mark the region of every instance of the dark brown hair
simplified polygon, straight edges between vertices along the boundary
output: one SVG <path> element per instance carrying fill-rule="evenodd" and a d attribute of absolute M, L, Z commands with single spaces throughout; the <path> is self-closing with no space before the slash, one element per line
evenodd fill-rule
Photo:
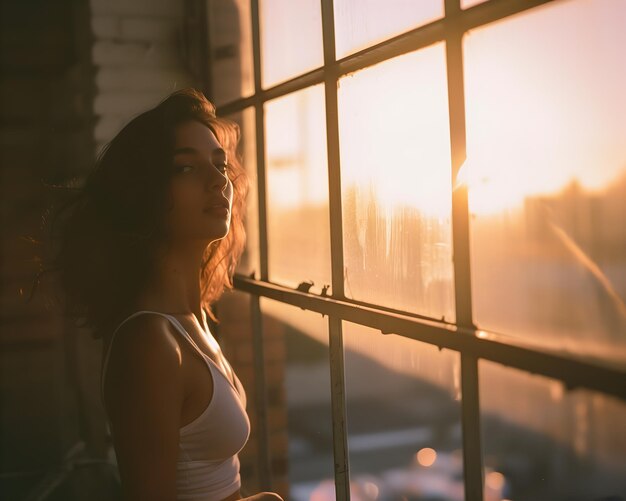
<path fill-rule="evenodd" d="M 226 236 L 209 244 L 203 255 L 200 278 L 202 306 L 213 321 L 218 323 L 211 306 L 226 289 L 233 289 L 232 277 L 245 245 L 246 235 L 243 221 L 249 181 L 237 151 L 241 131 L 235 121 L 216 117 L 214 105 L 200 92 L 191 87 L 174 92 L 153 108 L 133 118 L 102 150 L 93 169 L 79 188 L 69 183 L 61 187 L 67 198 L 50 208 L 49 239 L 54 249 L 51 260 L 41 259 L 40 270 L 33 285 L 38 285 L 42 273 L 55 272 L 66 314 L 92 330 L 93 338 L 100 338 L 131 312 L 132 305 L 144 286 L 155 265 L 156 245 L 163 232 L 164 216 L 169 209 L 168 188 L 173 171 L 174 128 L 181 123 L 194 119 L 210 128 L 227 153 L 229 165 L 229 176 L 233 185 L 233 198 L 230 229 Z M 61 304 L 57 295 L 52 304 Z"/>

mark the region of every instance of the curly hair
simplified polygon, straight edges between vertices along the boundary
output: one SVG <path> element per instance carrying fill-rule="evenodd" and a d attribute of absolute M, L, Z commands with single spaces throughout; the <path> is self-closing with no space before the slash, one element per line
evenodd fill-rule
<path fill-rule="evenodd" d="M 214 322 L 219 323 L 211 306 L 227 289 L 233 289 L 233 275 L 246 243 L 244 220 L 249 181 L 237 150 L 241 135 L 238 123 L 215 115 L 215 106 L 200 92 L 190 87 L 174 92 L 153 108 L 135 117 L 105 146 L 97 157 L 95 167 L 81 184 L 73 180 L 60 187 L 68 199 L 47 209 L 51 213 L 49 237 L 51 244 L 56 247 L 51 259 L 40 259 L 40 269 L 34 281 L 31 297 L 43 273 L 57 272 L 66 315 L 75 320 L 80 326 L 92 329 L 92 338 L 100 338 L 131 312 L 133 302 L 146 284 L 156 262 L 156 245 L 164 233 L 164 216 L 171 207 L 168 196 L 168 185 L 173 174 L 172 165 L 175 127 L 182 122 L 195 120 L 209 127 L 227 153 L 229 160 L 229 177 L 234 185 L 230 229 L 226 236 L 209 244 L 204 251 L 199 274 L 202 306 Z M 60 303 L 57 295 L 53 303 Z"/>

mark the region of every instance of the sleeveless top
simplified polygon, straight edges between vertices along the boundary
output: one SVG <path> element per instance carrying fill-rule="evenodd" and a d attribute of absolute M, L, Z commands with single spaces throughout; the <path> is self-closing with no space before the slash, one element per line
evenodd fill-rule
<path fill-rule="evenodd" d="M 177 500 L 218 501 L 237 491 L 241 487 L 240 468 L 238 453 L 246 444 L 250 434 L 250 423 L 246 410 L 246 393 L 239 379 L 223 354 L 222 359 L 230 368 L 234 377 L 233 383 L 214 361 L 200 349 L 179 321 L 171 315 L 154 311 L 142 310 L 134 313 L 125 319 L 114 331 L 104 360 L 101 381 L 101 398 L 104 406 L 104 381 L 109 356 L 115 333 L 125 322 L 142 313 L 153 313 L 167 317 L 181 334 L 205 360 L 212 375 L 214 389 L 212 398 L 205 410 L 195 419 L 179 429 L 179 453 L 177 461 Z M 215 339 L 209 331 L 209 337 Z M 107 415 L 107 427 L 110 429 Z"/>

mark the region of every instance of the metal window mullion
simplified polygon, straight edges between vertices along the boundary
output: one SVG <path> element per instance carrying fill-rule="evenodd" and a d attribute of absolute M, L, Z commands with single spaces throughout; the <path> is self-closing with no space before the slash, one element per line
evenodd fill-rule
<path fill-rule="evenodd" d="M 344 279 L 342 209 L 339 139 L 338 110 L 338 76 L 335 70 L 334 60 L 335 56 L 333 0 L 322 0 L 323 35 L 324 43 L 325 76 L 324 80 L 325 90 L 325 105 L 328 173 L 330 228 L 331 260 L 332 296 L 338 299 L 344 299 Z"/>
<path fill-rule="evenodd" d="M 321 0 L 322 28 L 323 36 L 325 105 L 328 170 L 330 241 L 331 247 L 331 268 L 332 298 L 344 299 L 343 244 L 342 209 L 340 170 L 339 135 L 337 89 L 338 76 L 335 61 L 335 41 L 333 0 Z M 329 315 L 329 359 L 330 371 L 334 469 L 335 481 L 335 498 L 339 501 L 350 501 L 349 456 L 347 434 L 346 390 L 345 382 L 344 350 L 341 317 Z"/>
<path fill-rule="evenodd" d="M 323 81 L 325 85 L 327 130 L 333 297 L 343 300 L 343 244 L 342 240 L 337 111 L 337 80 L 340 75 L 363 68 L 382 60 L 415 50 L 439 40 L 446 39 L 451 134 L 454 180 L 465 156 L 465 128 L 462 61 L 462 36 L 465 31 L 510 16 L 553 0 L 530 0 L 524 3 L 511 0 L 493 0 L 461 12 L 457 0 L 446 0 L 447 18 L 430 24 L 345 58 L 339 62 L 335 61 L 334 46 L 334 28 L 332 0 L 322 0 L 325 63 L 323 67 L 264 91 L 260 82 L 261 71 L 258 0 L 251 0 L 255 86 L 255 95 L 220 106 L 220 112 L 230 113 L 254 105 L 256 113 L 257 163 L 259 186 L 259 220 L 261 280 L 268 282 L 264 121 L 263 106 L 265 101 Z M 568 382 L 582 380 L 551 369 L 544 361 L 551 358 L 565 366 L 578 366 L 594 375 L 594 384 L 586 386 L 599 391 L 607 391 L 624 399 L 624 390 L 602 374 L 603 370 L 584 363 L 527 349 L 484 340 L 471 340 L 467 350 L 461 348 L 462 400 L 466 500 L 482 499 L 482 458 L 480 442 L 478 359 L 477 352 L 486 358 L 525 370 L 533 371 Z M 469 252 L 469 224 L 466 189 L 462 187 L 453 193 L 453 238 L 454 252 L 456 316 L 460 331 L 475 334 L 471 311 L 471 292 Z M 345 389 L 341 316 L 329 316 L 331 383 L 333 387 L 333 419 L 345 425 Z M 337 431 L 335 455 L 342 463 L 335 465 L 337 495 L 349 500 L 349 476 L 346 427 Z M 253 296 L 253 317 L 255 337 L 262 346 L 261 320 L 258 296 Z M 515 362 L 511 356 L 517 352 L 528 354 L 527 362 Z M 393 323 L 393 315 L 380 315 L 380 323 Z M 301 301 L 295 294 L 286 301 L 295 303 Z M 447 334 L 445 326 L 435 327 Z M 467 343 L 450 342 L 460 346 Z M 440 344 L 431 339 L 430 344 Z M 442 38 L 441 29 L 446 32 Z"/>
<path fill-rule="evenodd" d="M 264 126 L 264 101 L 255 99 L 255 124 L 258 204 L 259 238 L 260 274 L 260 280 L 269 280 L 268 267 L 268 239 L 267 235 L 266 174 L 265 139 Z M 251 15 L 253 50 L 253 62 L 255 94 L 260 94 L 262 90 L 261 83 L 260 21 L 259 14 L 258 0 L 251 0 Z"/>
<path fill-rule="evenodd" d="M 325 63 L 325 67 L 317 68 L 267 89 L 257 86 L 254 95 L 237 99 L 219 106 L 218 112 L 225 115 L 232 114 L 245 108 L 324 82 L 326 73 L 330 70 L 340 76 L 357 71 L 397 56 L 417 50 L 443 40 L 453 32 L 462 33 L 515 15 L 556 0 L 526 0 L 522 3 L 518 0 L 491 0 L 464 10 L 458 9 L 442 18 L 391 38 L 335 61 Z"/>
<path fill-rule="evenodd" d="M 384 334 L 391 333 L 443 348 L 469 354 L 527 372 L 534 373 L 563 382 L 568 389 L 584 388 L 612 395 L 626 402 L 626 370 L 623 365 L 609 364 L 603 359 L 585 360 L 568 355 L 527 346 L 510 338 L 505 339 L 497 333 L 453 324 L 434 319 L 427 320 L 410 313 L 394 313 L 373 305 L 361 305 L 349 300 L 337 300 L 331 297 L 301 292 L 279 284 L 258 281 L 239 274 L 234 275 L 234 286 L 238 290 L 265 297 L 324 315 L 333 315 L 346 321 L 379 330 Z"/>
<path fill-rule="evenodd" d="M 330 381 L 331 387 L 331 407 L 333 438 L 333 449 L 335 484 L 335 500 L 340 501 L 350 501 L 349 456 L 347 437 L 347 421 L 344 354 L 342 327 L 342 318 L 335 316 L 329 316 L 328 320 L 329 330 Z"/>
<path fill-rule="evenodd" d="M 465 500 L 474 501 L 483 500 L 483 476 L 481 438 L 478 368 L 478 359 L 474 354 L 463 351 L 461 355 L 461 409 Z M 475 331 L 472 314 L 468 192 L 467 186 L 463 185 L 452 191 L 452 229 L 456 324 Z M 451 155 L 451 186 L 455 186 L 458 173 L 466 158 L 466 136 L 462 42 L 464 32 L 453 29 L 450 23 L 450 29 L 446 35 L 446 57 Z M 458 16 L 460 11 L 460 0 L 445 0 L 446 17 Z"/>
<path fill-rule="evenodd" d="M 269 281 L 269 266 L 268 243 L 267 218 L 267 198 L 266 175 L 265 137 L 264 124 L 264 105 L 261 103 L 255 106 L 256 157 L 257 173 L 258 221 L 260 280 Z"/>
<path fill-rule="evenodd" d="M 256 295 L 250 295 L 251 320 L 253 332 L 253 343 L 254 357 L 253 361 L 255 377 L 255 401 L 258 451 L 257 460 L 259 486 L 262 491 L 272 491 L 271 458 L 269 442 L 269 431 L 267 405 L 267 389 L 265 373 L 265 363 L 263 334 L 262 313 L 260 307 L 260 297 Z"/>
<path fill-rule="evenodd" d="M 257 462 L 259 482 L 259 487 L 266 492 L 272 489 L 271 460 L 269 442 L 269 429 L 267 415 L 267 393 L 265 373 L 265 365 L 262 314 L 260 307 L 260 295 L 253 293 L 250 297 L 251 305 L 251 318 L 253 333 L 255 388 L 256 395 L 255 402 L 257 414 L 257 437 L 258 449 Z M 264 115 L 263 101 L 255 101 L 255 122 L 258 207 L 260 276 L 260 280 L 269 280 L 268 267 L 267 212 L 266 205 L 266 185 Z M 261 91 L 261 62 L 260 39 L 260 24 L 258 0 L 251 0 L 251 20 L 252 26 L 253 60 L 255 95 L 259 95 Z"/>
<path fill-rule="evenodd" d="M 557 0 L 526 0 L 522 1 L 516 0 L 489 0 L 489 1 L 472 7 L 465 10 L 458 10 L 458 15 L 453 16 L 455 24 L 458 23 L 458 30 L 463 32 L 501 20 Z"/>
<path fill-rule="evenodd" d="M 471 353 L 461 353 L 461 410 L 463 445 L 463 464 L 464 478 L 465 500 L 477 501 L 483 499 L 483 477 L 480 410 L 478 366 L 478 358 Z"/>

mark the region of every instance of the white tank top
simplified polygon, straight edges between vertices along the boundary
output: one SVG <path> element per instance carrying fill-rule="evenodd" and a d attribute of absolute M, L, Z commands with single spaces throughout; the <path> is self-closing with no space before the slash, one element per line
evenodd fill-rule
<path fill-rule="evenodd" d="M 108 360 L 115 333 L 125 322 L 142 313 L 152 313 L 164 316 L 170 320 L 181 334 L 205 360 L 212 375 L 214 390 L 211 400 L 206 408 L 195 420 L 180 428 L 180 443 L 177 464 L 177 500 L 218 501 L 237 491 L 241 487 L 240 468 L 238 453 L 246 444 L 250 434 L 250 423 L 246 410 L 246 393 L 239 379 L 223 354 L 222 361 L 229 366 L 234 377 L 233 383 L 214 361 L 200 349 L 179 321 L 171 315 L 154 311 L 142 310 L 134 313 L 128 317 L 115 329 L 104 360 L 101 381 L 101 396 L 104 407 L 104 382 Z M 109 423 L 107 415 L 107 428 Z"/>

